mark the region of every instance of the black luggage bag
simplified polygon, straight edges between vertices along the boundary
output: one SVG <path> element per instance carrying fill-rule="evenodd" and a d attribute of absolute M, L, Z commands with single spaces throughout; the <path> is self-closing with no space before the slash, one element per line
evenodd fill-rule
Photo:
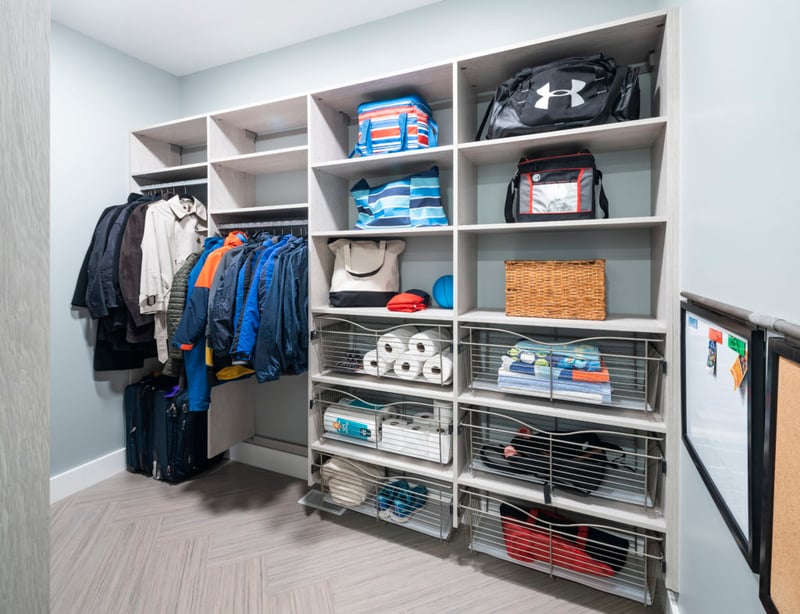
<path fill-rule="evenodd" d="M 153 478 L 173 483 L 181 482 L 196 475 L 222 459 L 222 454 L 209 459 L 207 455 L 208 416 L 206 411 L 190 411 L 186 391 L 180 391 L 174 396 L 162 415 L 156 411 L 153 434 Z"/>
<path fill-rule="evenodd" d="M 159 376 L 148 376 L 126 388 L 124 398 L 126 429 L 126 464 L 128 471 L 145 474 L 156 479 L 172 483 L 178 483 L 196 475 L 221 459 L 222 455 L 207 459 L 207 412 L 189 412 L 186 392 L 177 388 L 178 379 Z"/>

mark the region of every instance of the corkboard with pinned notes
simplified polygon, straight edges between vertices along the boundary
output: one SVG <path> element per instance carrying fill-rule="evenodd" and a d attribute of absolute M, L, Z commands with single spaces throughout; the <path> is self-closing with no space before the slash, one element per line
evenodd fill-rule
<path fill-rule="evenodd" d="M 768 401 L 765 440 L 766 449 L 764 473 L 765 485 L 760 592 L 761 600 L 768 612 L 786 614 L 800 611 L 800 583 L 797 575 L 800 568 L 800 461 L 800 345 L 794 345 L 782 339 L 772 339 L 769 345 L 770 386 L 768 390 Z"/>

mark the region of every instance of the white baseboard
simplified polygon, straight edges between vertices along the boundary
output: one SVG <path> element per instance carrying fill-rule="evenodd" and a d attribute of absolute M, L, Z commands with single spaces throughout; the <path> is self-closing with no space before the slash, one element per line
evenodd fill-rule
<path fill-rule="evenodd" d="M 51 504 L 126 470 L 126 452 L 125 447 L 115 451 L 54 476 L 50 477 L 50 500 Z"/>
<path fill-rule="evenodd" d="M 302 456 L 285 451 L 244 442 L 233 446 L 229 451 L 229 458 L 232 460 L 296 478 L 306 481 L 308 472 L 308 461 L 306 455 Z"/>
<path fill-rule="evenodd" d="M 668 589 L 667 593 L 668 599 L 668 614 L 680 614 L 680 609 L 678 603 L 678 595 L 674 592 Z"/>

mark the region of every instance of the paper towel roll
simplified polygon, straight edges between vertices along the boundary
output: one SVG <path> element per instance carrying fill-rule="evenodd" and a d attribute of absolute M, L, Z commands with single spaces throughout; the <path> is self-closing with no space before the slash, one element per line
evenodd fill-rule
<path fill-rule="evenodd" d="M 384 421 L 382 427 L 382 435 L 378 445 L 379 449 L 397 453 L 404 453 L 406 442 L 406 431 L 410 423 L 406 420 L 402 418 L 391 418 Z"/>
<path fill-rule="evenodd" d="M 441 425 L 447 425 L 452 424 L 453 418 L 453 404 L 445 401 L 434 401 L 433 408 L 434 419 Z"/>
<path fill-rule="evenodd" d="M 434 425 L 435 419 L 433 414 L 427 412 L 425 413 L 414 414 L 412 417 L 412 422 L 416 424 L 429 425 Z"/>
<path fill-rule="evenodd" d="M 422 373 L 424 363 L 424 359 L 420 358 L 410 353 L 404 353 L 393 363 L 393 369 L 396 376 L 402 379 L 409 380 L 413 380 Z"/>
<path fill-rule="evenodd" d="M 392 372 L 393 361 L 383 359 L 378 356 L 377 350 L 371 350 L 365 354 L 363 361 L 363 368 L 366 373 L 375 376 L 382 376 L 393 373 Z"/>
<path fill-rule="evenodd" d="M 412 326 L 405 326 L 391 330 L 379 337 L 377 345 L 378 356 L 385 360 L 396 360 L 402 354 L 408 350 L 408 340 L 417 333 L 418 329 Z"/>
<path fill-rule="evenodd" d="M 452 360 L 452 354 L 449 352 L 445 352 L 427 359 L 423 366 L 423 376 L 429 382 L 442 385 L 448 384 L 452 378 L 453 365 Z"/>
<path fill-rule="evenodd" d="M 452 436 L 444 429 L 426 425 L 411 424 L 406 431 L 406 441 L 404 447 L 404 453 L 418 458 L 440 462 L 449 462 L 452 450 Z"/>
<path fill-rule="evenodd" d="M 408 341 L 408 351 L 416 354 L 422 357 L 431 357 L 438 353 L 442 352 L 444 348 L 448 347 L 452 339 L 452 335 L 449 329 L 442 327 L 424 329 L 412 336 Z"/>
<path fill-rule="evenodd" d="M 324 427 L 325 431 L 363 441 L 376 442 L 380 432 L 380 425 L 383 418 L 377 414 L 370 414 L 366 412 L 348 411 L 336 408 L 329 408 L 324 411 Z"/>

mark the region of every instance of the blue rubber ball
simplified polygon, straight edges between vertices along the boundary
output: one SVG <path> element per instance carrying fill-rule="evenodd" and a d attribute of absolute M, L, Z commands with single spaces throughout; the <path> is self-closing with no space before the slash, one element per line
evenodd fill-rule
<path fill-rule="evenodd" d="M 433 286 L 433 296 L 435 301 L 441 308 L 450 309 L 453 307 L 453 275 L 444 275 L 437 279 Z"/>

